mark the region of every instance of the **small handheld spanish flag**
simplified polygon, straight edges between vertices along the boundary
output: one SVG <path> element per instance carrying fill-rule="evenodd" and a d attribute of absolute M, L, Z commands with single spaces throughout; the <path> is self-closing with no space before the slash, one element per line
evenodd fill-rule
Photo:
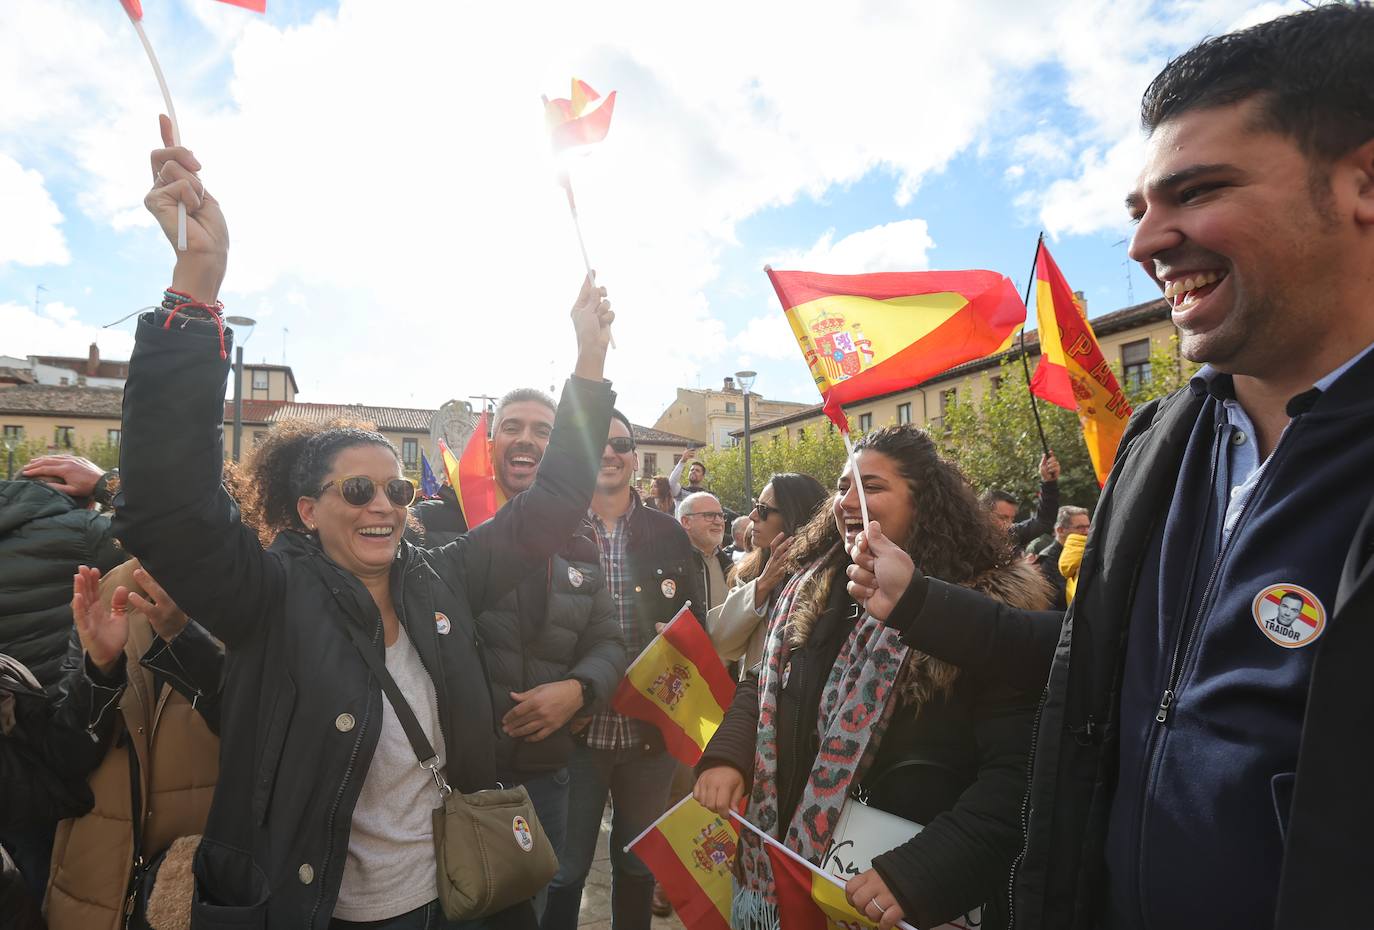
<path fill-rule="evenodd" d="M 477 423 L 460 457 L 456 457 L 441 439 L 439 445 L 445 471 L 457 497 L 468 528 L 472 529 L 494 516 L 507 501 L 496 481 L 488 436 L 488 416 L 485 412 Z"/>
<path fill-rule="evenodd" d="M 621 714 L 652 723 L 662 732 L 666 748 L 683 763 L 694 766 L 720 724 L 734 695 L 735 684 L 724 667 L 707 634 L 690 610 L 690 605 L 684 605 L 680 611 L 630 665 L 611 701 L 612 708 Z"/>
<path fill-rule="evenodd" d="M 671 808 L 638 837 L 626 846 L 626 851 L 635 853 L 649 868 L 674 907 L 674 911 L 687 930 L 729 930 L 732 898 L 732 875 L 738 840 L 738 831 L 735 825 L 703 807 L 688 795 Z"/>

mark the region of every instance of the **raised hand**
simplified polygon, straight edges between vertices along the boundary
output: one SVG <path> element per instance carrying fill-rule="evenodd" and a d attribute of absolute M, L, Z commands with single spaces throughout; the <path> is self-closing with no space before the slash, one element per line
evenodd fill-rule
<path fill-rule="evenodd" d="M 1057 481 L 1061 472 L 1061 466 L 1053 452 L 1048 452 L 1042 456 L 1039 465 L 1039 473 L 1042 481 L 1047 482 Z"/>
<path fill-rule="evenodd" d="M 780 533 L 768 544 L 769 554 L 763 570 L 755 583 L 755 606 L 757 610 L 766 603 L 774 590 L 786 580 L 787 555 L 794 541 L 784 533 Z"/>
<path fill-rule="evenodd" d="M 600 381 L 603 376 L 605 359 L 611 339 L 610 328 L 615 316 L 606 297 L 606 288 L 595 286 L 594 273 L 586 277 L 571 313 L 578 344 L 578 359 L 573 373 L 579 377 Z"/>
<path fill-rule="evenodd" d="M 128 596 L 129 603 L 145 615 L 156 633 L 164 640 L 169 642 L 177 637 L 189 622 L 187 616 L 149 574 L 140 567 L 134 571 L 134 577 L 147 596 L 132 592 Z"/>
<path fill-rule="evenodd" d="M 887 619 L 906 590 L 915 571 L 914 561 L 904 549 L 884 536 L 878 523 L 874 520 L 857 537 L 850 549 L 852 563 L 847 570 L 849 578 L 846 589 L 872 616 L 881 621 Z"/>
<path fill-rule="evenodd" d="M 102 601 L 99 590 L 100 570 L 81 565 L 73 579 L 72 610 L 79 637 L 84 650 L 94 666 L 103 673 L 109 674 L 121 658 L 128 637 L 129 627 L 127 615 L 129 596 L 128 589 L 122 586 L 116 587 L 111 604 L 107 607 Z"/>
<path fill-rule="evenodd" d="M 50 482 L 52 487 L 74 497 L 91 497 L 105 470 L 88 459 L 73 455 L 43 455 L 30 460 L 22 469 L 23 477 L 55 479 Z"/>
<path fill-rule="evenodd" d="M 160 115 L 160 124 L 163 147 L 150 153 L 154 185 L 145 197 L 145 206 L 157 220 L 163 231 L 175 248 L 177 230 L 177 204 L 184 203 L 187 211 L 187 251 L 176 253 L 177 259 L 172 288 L 192 296 L 197 302 L 214 303 L 226 269 L 229 244 L 227 226 L 217 200 L 207 192 L 205 186 L 196 173 L 203 166 L 187 148 L 173 145 L 170 119 Z"/>

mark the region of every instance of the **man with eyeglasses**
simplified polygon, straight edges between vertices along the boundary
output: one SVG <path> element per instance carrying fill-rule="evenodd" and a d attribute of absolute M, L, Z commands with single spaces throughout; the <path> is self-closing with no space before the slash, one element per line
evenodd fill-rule
<path fill-rule="evenodd" d="M 692 544 L 694 562 L 699 573 L 707 609 L 717 607 L 723 602 L 727 593 L 726 575 L 732 563 L 729 555 L 721 549 L 727 518 L 718 499 L 708 492 L 698 492 L 687 497 L 678 506 L 677 515 Z"/>
<path fill-rule="evenodd" d="M 665 751 L 661 735 L 655 726 L 608 711 L 594 714 L 580 734 L 581 740 L 569 762 L 570 792 L 566 835 L 558 872 L 551 884 L 541 923 L 542 930 L 576 930 L 582 894 L 595 852 L 606 800 L 611 797 L 612 930 L 650 930 L 654 878 L 640 858 L 623 848 L 664 812 L 677 760 Z M 584 534 L 595 543 L 629 657 L 633 659 L 657 635 L 656 625 L 669 621 L 689 600 L 699 622 L 706 614 L 699 574 L 694 570 L 692 542 L 674 518 L 644 505 L 632 486 L 638 464 L 630 421 L 614 410 Z"/>

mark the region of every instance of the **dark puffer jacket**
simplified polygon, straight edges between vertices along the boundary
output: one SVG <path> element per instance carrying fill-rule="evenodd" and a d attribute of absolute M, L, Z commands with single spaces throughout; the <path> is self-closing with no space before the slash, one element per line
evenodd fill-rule
<path fill-rule="evenodd" d="M 604 709 L 625 670 L 628 660 L 595 543 L 577 535 L 548 563 L 547 570 L 527 577 L 517 589 L 477 617 L 478 635 L 492 683 L 492 704 L 499 719 L 515 705 L 508 693 L 570 678 L 581 682 L 590 694 L 578 717 Z M 523 776 L 563 768 L 573 751 L 573 738 L 567 726 L 537 743 L 497 735 L 497 769 L 502 781 L 519 782 Z"/>
<path fill-rule="evenodd" d="M 78 565 L 96 566 L 103 573 L 128 558 L 114 542 L 109 517 L 82 508 L 71 497 L 40 481 L 20 479 L 0 482 L 0 651 L 25 664 L 49 693 L 55 694 L 71 626 L 72 579 Z"/>
<path fill-rule="evenodd" d="M 382 692 L 348 630 L 360 631 L 381 655 L 383 623 L 363 582 L 331 561 L 313 538 L 288 530 L 265 552 L 220 486 L 223 455 L 222 416 L 228 369 L 215 328 L 196 321 L 168 330 L 149 314 L 139 324 L 124 400 L 121 501 L 117 501 L 116 533 L 183 609 L 226 644 L 229 668 L 222 701 L 220 776 L 203 840 L 196 855 L 193 928 L 281 928 L 322 930 L 329 925 L 342 880 L 352 817 L 382 729 Z M 396 611 L 435 686 L 447 756 L 447 781 L 465 793 L 495 786 L 495 718 L 475 636 L 474 616 L 493 606 L 575 532 L 589 504 L 614 399 L 607 384 L 572 378 L 565 390 L 547 452 L 534 487 L 458 541 L 438 549 L 420 549 L 402 541 L 392 568 L 391 589 Z M 492 926 L 531 925 L 533 909 L 523 904 L 492 918 Z"/>

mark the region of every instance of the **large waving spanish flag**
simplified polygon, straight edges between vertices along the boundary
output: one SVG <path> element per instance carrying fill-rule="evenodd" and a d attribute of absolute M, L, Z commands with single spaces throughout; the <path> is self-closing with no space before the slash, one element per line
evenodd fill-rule
<path fill-rule="evenodd" d="M 667 750 L 686 765 L 695 765 L 720 724 L 734 696 L 735 684 L 724 667 L 706 632 L 691 611 L 688 604 L 680 611 L 630 665 L 611 701 L 611 706 L 619 713 L 652 723 L 661 730 Z"/>
<path fill-rule="evenodd" d="M 1066 409 L 1077 410 L 1089 454 L 1100 485 L 1104 484 L 1114 462 L 1117 448 L 1132 410 L 1100 348 L 1092 328 L 1064 277 L 1048 251 L 1041 242 L 1036 259 L 1036 298 L 1041 356 L 1031 383 L 1031 393 Z"/>
<path fill-rule="evenodd" d="M 849 427 L 841 405 L 916 385 L 955 366 L 1004 350 L 1026 320 L 1026 309 L 1011 280 L 992 271 L 888 273 L 837 275 L 792 271 L 766 269 L 824 402 L 827 415 L 846 433 Z"/>
<path fill-rule="evenodd" d="M 443 440 L 438 442 L 446 474 L 455 492 L 467 526 L 471 529 L 490 519 L 507 501 L 496 480 L 488 432 L 488 413 L 483 413 L 466 444 L 461 457 L 456 457 Z"/>
<path fill-rule="evenodd" d="M 734 825 L 701 806 L 688 794 L 625 848 L 640 857 L 655 876 L 686 930 L 729 930 L 732 898 L 732 874 L 738 841 L 738 831 Z"/>

